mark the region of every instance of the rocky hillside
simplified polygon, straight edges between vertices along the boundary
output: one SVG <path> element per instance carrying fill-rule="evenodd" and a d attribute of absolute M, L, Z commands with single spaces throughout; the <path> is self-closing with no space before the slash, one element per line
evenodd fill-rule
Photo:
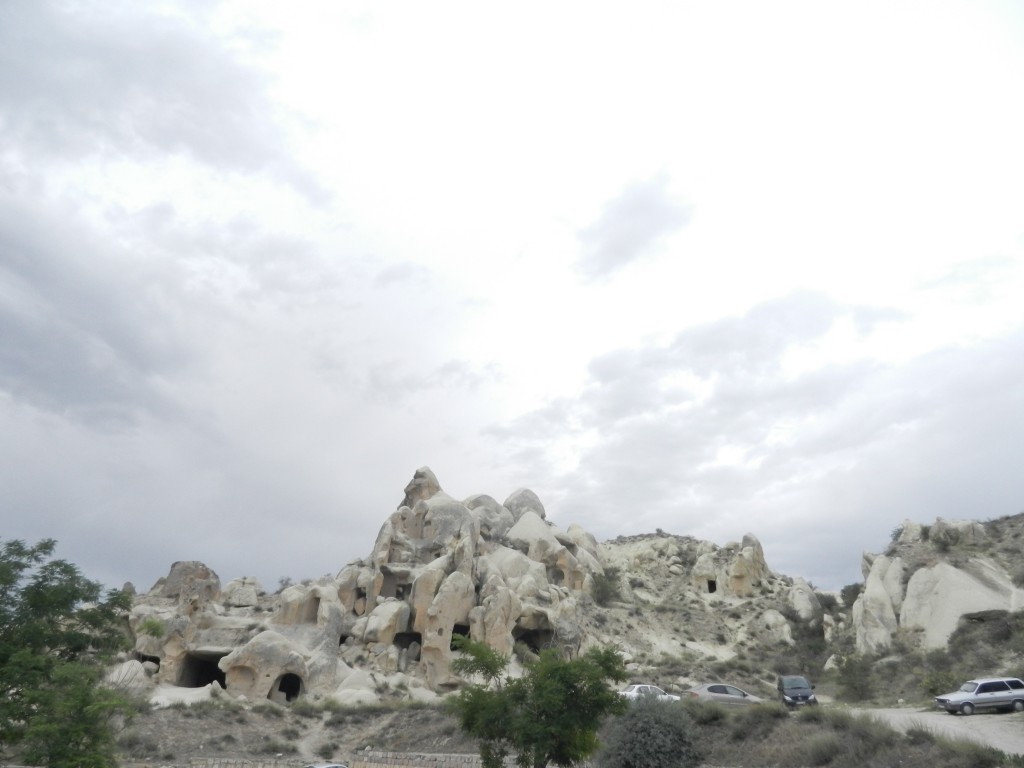
<path fill-rule="evenodd" d="M 580 526 L 559 527 L 549 520 L 540 498 L 523 488 L 501 503 L 483 494 L 459 501 L 445 494 L 430 469 L 417 470 L 397 510 L 385 520 L 368 557 L 342 567 L 336 577 L 304 582 L 269 594 L 252 578 L 223 584 L 207 564 L 179 562 L 147 593 L 138 595 L 129 621 L 136 648 L 110 677 L 161 704 L 218 693 L 239 699 L 287 704 L 301 699 L 341 706 L 372 705 L 387 701 L 433 702 L 461 684 L 450 668 L 453 635 L 468 635 L 518 659 L 551 646 L 572 654 L 596 643 L 620 648 L 636 678 L 679 691 L 698 681 L 727 676 L 756 692 L 769 693 L 772 676 L 781 670 L 819 672 L 836 651 L 881 654 L 896 641 L 940 648 L 962 619 L 1017 609 L 1022 595 L 1016 555 L 1024 521 L 1015 517 L 986 523 L 938 521 L 930 527 L 906 522 L 884 554 L 864 556 L 865 583 L 842 596 L 816 593 L 803 578 L 771 572 L 755 535 L 722 545 L 662 532 L 599 543 Z"/>

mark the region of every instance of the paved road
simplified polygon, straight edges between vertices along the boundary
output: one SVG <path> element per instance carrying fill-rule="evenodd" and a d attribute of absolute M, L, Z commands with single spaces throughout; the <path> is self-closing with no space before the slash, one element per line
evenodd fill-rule
<path fill-rule="evenodd" d="M 939 710 L 920 710 L 908 708 L 872 709 L 855 710 L 883 720 L 898 730 L 904 731 L 911 727 L 918 726 L 945 737 L 967 740 L 989 745 L 1007 754 L 1024 754 L 1024 714 L 1014 713 L 982 713 L 969 716 L 951 715 Z"/>

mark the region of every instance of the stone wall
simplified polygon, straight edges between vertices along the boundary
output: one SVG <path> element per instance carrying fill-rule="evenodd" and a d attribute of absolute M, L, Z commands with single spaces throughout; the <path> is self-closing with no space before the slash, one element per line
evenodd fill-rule
<path fill-rule="evenodd" d="M 348 768 L 480 768 L 481 762 L 478 754 L 439 754 L 366 750 L 359 753 L 347 762 Z M 189 763 L 189 768 L 298 768 L 316 762 L 294 757 L 286 760 L 278 759 L 237 759 L 215 758 L 193 758 Z M 169 764 L 164 764 L 159 761 L 151 762 L 121 762 L 121 768 L 169 768 Z M 505 764 L 511 768 L 514 764 L 514 759 L 508 758 Z M 587 764 L 582 764 L 580 768 L 589 768 Z"/>

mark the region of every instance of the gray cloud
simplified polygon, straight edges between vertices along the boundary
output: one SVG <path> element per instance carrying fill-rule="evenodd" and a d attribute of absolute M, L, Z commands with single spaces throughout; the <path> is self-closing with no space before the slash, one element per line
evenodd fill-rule
<path fill-rule="evenodd" d="M 87 2 L 70 3 L 48 2 L 13 2 L 0 6 L 0 140 L 32 153 L 31 165 L 58 159 L 73 162 L 88 155 L 131 157 L 144 161 L 163 153 L 186 153 L 205 165 L 247 173 L 266 171 L 316 202 L 326 199 L 323 188 L 288 156 L 277 115 L 268 98 L 269 76 L 242 63 L 212 31 L 204 4 L 191 5 L 184 15 L 163 15 L 151 4 Z"/>
<path fill-rule="evenodd" d="M 652 179 L 631 185 L 606 206 L 597 220 L 578 234 L 582 253 L 577 267 L 588 280 L 607 277 L 638 258 L 647 254 L 666 236 L 680 229 L 690 222 L 691 214 L 690 208 L 675 201 L 670 197 L 667 176 L 660 175 Z"/>
<path fill-rule="evenodd" d="M 1014 512 L 1024 496 L 1024 482 L 1007 466 L 1024 432 L 1024 397 L 1018 384 L 1024 374 L 1024 328 L 988 348 L 943 350 L 896 367 L 877 364 L 832 365 L 797 375 L 786 375 L 781 362 L 789 346 L 819 339 L 839 320 L 874 316 L 868 327 L 900 314 L 845 306 L 814 294 L 798 294 L 759 305 L 745 315 L 682 331 L 670 345 L 610 352 L 591 363 L 590 382 L 579 399 L 556 402 L 492 433 L 507 443 L 523 474 L 537 478 L 533 488 L 570 520 L 581 521 L 601 537 L 661 528 L 722 540 L 751 531 L 762 536 L 776 567 L 826 582 L 836 580 L 836 552 L 846 553 L 847 582 L 857 580 L 860 549 L 883 547 L 894 520 L 931 515 L 985 517 Z M 573 435 L 583 440 L 588 433 L 601 438 L 582 451 L 578 467 L 568 473 L 553 473 L 544 447 L 555 436 Z M 976 504 L 944 491 L 976 487 Z M 808 541 L 828 541 L 828 547 L 808 552 Z"/>

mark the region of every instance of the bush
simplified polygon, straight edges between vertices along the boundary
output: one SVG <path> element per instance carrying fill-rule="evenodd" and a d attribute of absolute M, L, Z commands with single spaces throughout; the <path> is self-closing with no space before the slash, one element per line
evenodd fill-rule
<path fill-rule="evenodd" d="M 694 744 L 693 735 L 694 726 L 685 709 L 677 703 L 646 697 L 639 700 L 613 722 L 606 736 L 604 748 L 598 753 L 596 763 L 601 768 L 680 768 L 699 764 L 703 758 Z"/>
<path fill-rule="evenodd" d="M 859 596 L 864 586 L 862 583 L 854 583 L 842 587 L 840 593 L 842 601 L 847 608 L 852 608 L 856 600 Z"/>
<path fill-rule="evenodd" d="M 601 606 L 606 606 L 611 602 L 620 599 L 620 590 L 619 585 L 620 569 L 616 567 L 606 567 L 604 572 L 594 574 L 593 579 L 593 589 L 592 594 L 596 603 Z"/>
<path fill-rule="evenodd" d="M 864 656 L 850 655 L 841 659 L 838 666 L 838 683 L 844 698 L 851 701 L 863 701 L 871 698 L 874 694 L 873 667 L 871 660 Z"/>

